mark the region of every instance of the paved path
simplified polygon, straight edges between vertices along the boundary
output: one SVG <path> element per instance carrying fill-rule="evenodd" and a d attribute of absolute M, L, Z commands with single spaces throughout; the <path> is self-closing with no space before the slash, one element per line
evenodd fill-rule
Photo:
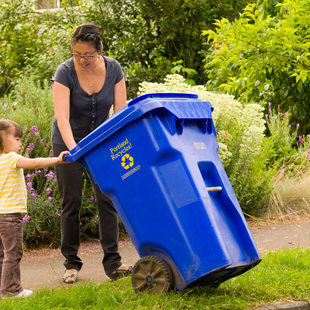
<path fill-rule="evenodd" d="M 25 288 L 36 290 L 45 287 L 60 287 L 64 285 L 61 280 L 64 272 L 63 262 L 63 258 L 58 248 L 54 250 L 26 251 L 21 264 L 22 280 L 22 284 Z M 310 221 L 305 222 L 293 222 L 285 224 L 273 224 L 263 225 L 251 224 L 249 225 L 261 255 L 273 250 L 299 246 L 303 248 L 309 246 L 310 242 Z M 79 281 L 82 282 L 86 281 L 101 282 L 108 279 L 104 272 L 101 264 L 102 256 L 102 252 L 98 242 L 87 242 L 81 244 L 80 255 L 84 263 L 83 267 L 79 274 Z M 128 264 L 134 264 L 139 258 L 139 257 L 133 245 L 129 239 L 125 239 L 120 241 L 120 252 L 123 259 L 123 263 Z"/>

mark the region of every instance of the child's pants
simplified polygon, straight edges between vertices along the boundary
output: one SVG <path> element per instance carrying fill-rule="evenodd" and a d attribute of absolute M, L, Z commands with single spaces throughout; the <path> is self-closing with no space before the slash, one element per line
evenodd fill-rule
<path fill-rule="evenodd" d="M 10 214 L 0 214 L 0 281 L 1 295 L 17 294 L 23 290 L 23 289 L 20 283 L 20 263 L 23 253 L 23 240 L 22 215 L 19 213 L 12 213 Z"/>

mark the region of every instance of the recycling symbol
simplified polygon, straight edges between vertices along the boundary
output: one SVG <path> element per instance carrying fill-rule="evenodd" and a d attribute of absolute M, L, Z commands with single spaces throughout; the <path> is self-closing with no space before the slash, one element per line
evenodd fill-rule
<path fill-rule="evenodd" d="M 134 165 L 134 161 L 132 157 L 128 154 L 126 154 L 122 157 L 121 161 L 122 160 L 121 164 L 123 168 L 127 170 L 128 169 Z"/>

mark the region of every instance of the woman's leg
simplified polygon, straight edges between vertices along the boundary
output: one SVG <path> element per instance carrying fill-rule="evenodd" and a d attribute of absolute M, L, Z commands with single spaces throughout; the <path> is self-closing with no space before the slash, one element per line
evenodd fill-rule
<path fill-rule="evenodd" d="M 94 182 L 91 177 L 90 177 L 94 190 L 96 201 L 98 206 L 99 228 L 100 241 L 104 252 L 104 257 L 102 261 L 104 269 L 106 274 L 109 274 L 122 265 L 121 261 L 121 257 L 118 251 L 119 225 L 118 227 L 118 216 L 112 202 L 106 195 L 102 193 L 98 186 Z"/>
<path fill-rule="evenodd" d="M 66 259 L 64 265 L 68 269 L 74 269 L 78 271 L 80 270 L 83 264 L 81 259 L 77 256 L 80 244 L 80 211 L 82 200 L 83 178 L 83 168 L 78 162 L 72 163 L 60 164 L 55 167 L 58 186 L 62 199 L 61 226 L 61 251 Z M 67 150 L 66 146 L 53 144 L 53 152 L 54 156 L 58 156 L 62 151 Z"/>

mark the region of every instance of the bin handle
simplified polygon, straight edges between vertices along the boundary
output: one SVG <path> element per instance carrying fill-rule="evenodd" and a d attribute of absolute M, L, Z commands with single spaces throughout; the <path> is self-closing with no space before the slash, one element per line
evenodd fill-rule
<path fill-rule="evenodd" d="M 222 191 L 222 187 L 220 186 L 217 186 L 213 187 L 207 187 L 207 191 L 210 192 L 218 192 Z"/>
<path fill-rule="evenodd" d="M 63 155 L 63 160 L 66 162 L 74 162 L 73 156 L 68 154 L 64 154 L 66 155 Z"/>

